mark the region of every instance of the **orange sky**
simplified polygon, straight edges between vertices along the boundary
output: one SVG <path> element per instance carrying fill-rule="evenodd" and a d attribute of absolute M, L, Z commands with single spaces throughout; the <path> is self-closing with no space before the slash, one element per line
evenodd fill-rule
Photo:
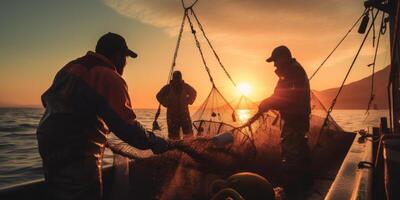
<path fill-rule="evenodd" d="M 179 26 L 183 10 L 180 5 L 180 0 L 91 0 L 84 3 L 77 1 L 58 3 L 46 1 L 34 5 L 11 3 L 0 8 L 0 23 L 2 27 L 0 34 L 0 105 L 40 105 L 40 95 L 50 84 L 55 74 L 64 64 L 94 48 L 97 39 L 107 31 L 116 32 L 126 37 L 129 46 L 139 53 L 138 59 L 129 60 L 124 76 L 128 84 L 134 108 L 148 108 L 158 106 L 154 96 L 166 81 L 171 63 Z M 359 16 L 364 9 L 362 0 L 353 1 L 333 0 L 274 1 L 258 0 L 247 1 L 239 0 L 200 0 L 195 8 L 196 12 L 222 60 L 235 81 L 247 83 L 253 88 L 249 96 L 253 101 L 258 101 L 266 97 L 273 91 L 276 81 L 273 64 L 264 62 L 276 45 L 284 44 L 291 48 L 294 57 L 302 64 L 309 75 L 311 74 Z M 202 104 L 211 86 L 190 33 L 186 28 L 176 67 L 183 72 L 184 80 L 198 89 L 198 98 L 194 105 Z M 338 86 L 341 82 L 362 38 L 355 30 L 343 45 L 311 83 L 313 89 L 320 90 Z M 236 94 L 232 85 L 218 66 L 209 49 L 205 48 L 205 53 L 212 73 L 216 80 L 216 84 L 229 100 L 234 99 Z M 369 75 L 371 69 L 365 66 L 372 62 L 373 48 L 369 39 L 350 77 L 349 82 Z M 377 65 L 380 70 L 388 64 L 387 33 L 382 40 Z M 203 39 L 201 45 L 206 46 Z"/>

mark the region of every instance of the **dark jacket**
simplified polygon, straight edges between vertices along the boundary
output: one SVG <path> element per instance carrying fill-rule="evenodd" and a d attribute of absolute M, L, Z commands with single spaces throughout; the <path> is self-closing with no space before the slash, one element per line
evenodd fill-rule
<path fill-rule="evenodd" d="M 152 144 L 145 129 L 135 120 L 136 116 L 132 109 L 127 87 L 125 81 L 117 72 L 113 64 L 106 57 L 89 51 L 86 55 L 69 63 L 58 72 L 51 86 L 42 96 L 42 103 L 45 108 L 45 112 L 40 122 L 37 132 L 40 153 L 43 158 L 44 162 L 58 162 L 66 159 L 85 158 L 92 156 L 98 158 L 101 154 L 106 142 L 106 135 L 111 131 L 122 140 L 140 149 L 146 149 L 151 148 Z"/>
<path fill-rule="evenodd" d="M 294 59 L 293 59 L 289 65 L 282 68 L 276 70 L 275 72 L 279 78 L 279 80 L 275 88 L 273 95 L 266 99 L 261 102 L 259 106 L 259 111 L 264 112 L 271 109 L 279 111 L 282 117 L 285 121 L 303 121 L 308 123 L 308 118 L 311 111 L 310 106 L 310 87 L 308 78 L 306 73 L 301 65 Z"/>
<path fill-rule="evenodd" d="M 160 104 L 167 108 L 167 116 L 170 117 L 181 119 L 190 117 L 188 106 L 192 104 L 195 100 L 197 95 L 196 90 L 188 84 L 183 81 L 176 82 L 172 81 L 166 85 L 157 93 L 156 97 Z"/>

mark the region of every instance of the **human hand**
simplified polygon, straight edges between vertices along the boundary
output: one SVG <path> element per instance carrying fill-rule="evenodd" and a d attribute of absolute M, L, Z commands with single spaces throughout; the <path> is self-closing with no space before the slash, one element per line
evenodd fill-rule
<path fill-rule="evenodd" d="M 170 148 L 172 147 L 169 140 L 163 138 L 158 136 L 154 133 L 152 132 L 148 132 L 149 136 L 150 146 L 150 148 L 154 154 L 160 154 L 165 152 L 172 149 Z"/>

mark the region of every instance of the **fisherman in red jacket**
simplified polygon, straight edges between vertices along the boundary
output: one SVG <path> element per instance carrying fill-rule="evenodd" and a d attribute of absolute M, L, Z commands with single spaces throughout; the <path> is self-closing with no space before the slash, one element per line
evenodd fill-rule
<path fill-rule="evenodd" d="M 273 62 L 276 68 L 275 72 L 279 79 L 274 91 L 273 95 L 261 102 L 257 113 L 250 119 L 248 123 L 255 121 L 258 117 L 269 110 L 278 110 L 284 122 L 284 125 L 281 134 L 282 165 L 284 169 L 285 189 L 288 193 L 289 198 L 300 199 L 304 198 L 304 186 L 312 180 L 310 176 L 310 151 L 307 142 L 307 135 L 310 125 L 309 120 L 309 116 L 311 112 L 310 105 L 310 87 L 307 75 L 302 66 L 293 58 L 289 49 L 285 46 L 279 46 L 273 50 L 272 55 L 267 60 L 267 62 Z"/>
<path fill-rule="evenodd" d="M 169 84 L 165 85 L 158 93 L 156 96 L 158 101 L 165 107 L 167 108 L 167 114 L 168 136 L 171 139 L 180 139 L 180 129 L 182 128 L 183 133 L 185 137 L 193 135 L 192 124 L 188 107 L 188 105 L 192 105 L 196 98 L 196 93 L 195 89 L 188 84 L 183 81 L 181 71 L 175 71 Z"/>
<path fill-rule="evenodd" d="M 63 67 L 57 74 L 51 86 L 42 96 L 42 101 L 45 111 L 37 130 L 39 152 L 42 158 L 45 178 L 48 188 L 50 199 L 102 199 L 102 160 L 107 136 L 110 131 L 125 142 L 139 149 L 150 149 L 155 153 L 162 153 L 170 149 L 169 142 L 151 132 L 145 130 L 137 120 L 133 111 L 126 83 L 122 77 L 123 71 L 126 64 L 126 57 L 129 56 L 134 58 L 138 55 L 129 49 L 123 37 L 114 33 L 107 33 L 98 40 L 95 53 L 90 51 L 84 56 L 72 61 Z"/>

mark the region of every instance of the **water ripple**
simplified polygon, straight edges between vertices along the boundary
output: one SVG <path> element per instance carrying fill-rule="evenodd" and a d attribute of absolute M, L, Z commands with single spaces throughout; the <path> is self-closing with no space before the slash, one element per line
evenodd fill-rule
<path fill-rule="evenodd" d="M 0 188 L 7 185 L 19 183 L 43 177 L 41 161 L 37 148 L 37 144 L 35 130 L 43 112 L 43 109 L 21 108 L 0 108 Z M 335 110 L 332 114 L 338 124 L 348 131 L 352 131 L 371 126 L 378 126 L 380 117 L 387 116 L 387 111 L 371 111 L 369 117 L 365 119 L 365 111 L 361 110 L 339 111 Z M 145 127 L 150 128 L 154 118 L 155 110 L 147 109 L 135 110 L 139 120 Z M 166 135 L 166 121 L 164 109 L 159 118 L 159 122 L 163 129 L 162 134 Z M 108 150 L 106 150 L 103 164 L 110 165 L 113 161 L 112 153 Z M 109 139 L 117 139 L 110 135 Z"/>

